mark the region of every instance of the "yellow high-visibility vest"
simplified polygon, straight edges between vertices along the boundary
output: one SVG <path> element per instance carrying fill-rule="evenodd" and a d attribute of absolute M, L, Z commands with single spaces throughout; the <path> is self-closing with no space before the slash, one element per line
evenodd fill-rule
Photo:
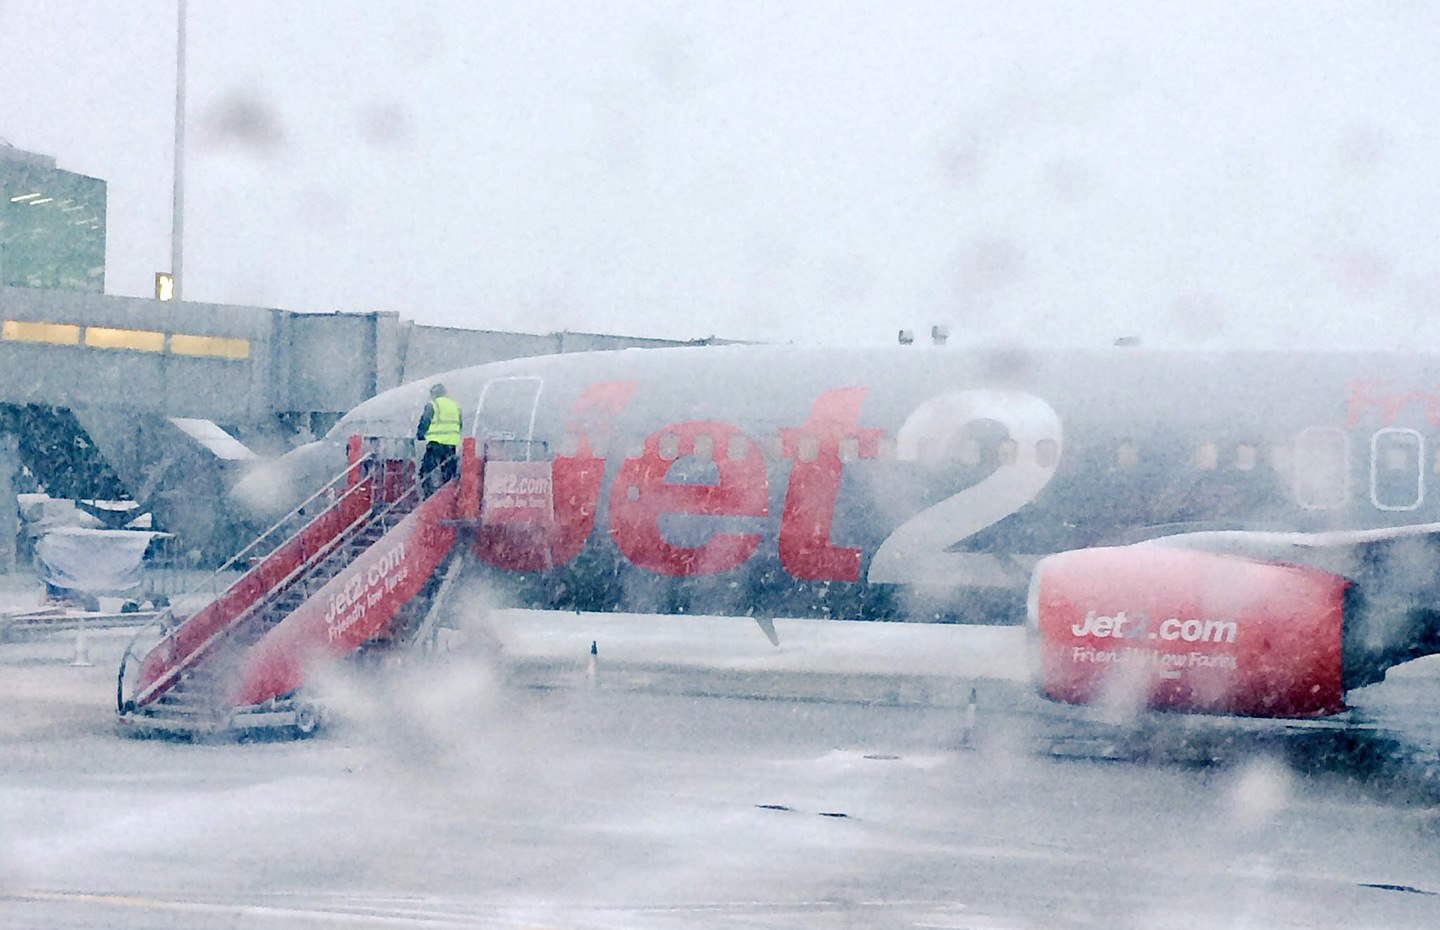
<path fill-rule="evenodd" d="M 461 412 L 457 403 L 446 395 L 431 399 L 432 416 L 425 435 L 425 441 L 434 443 L 453 446 L 459 445 L 461 438 Z"/>

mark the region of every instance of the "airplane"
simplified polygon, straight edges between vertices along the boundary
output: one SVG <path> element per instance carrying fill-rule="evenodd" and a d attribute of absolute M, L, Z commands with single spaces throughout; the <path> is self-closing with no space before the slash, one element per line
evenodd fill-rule
<path fill-rule="evenodd" d="M 1270 718 L 1323 718 L 1346 710 L 1345 692 L 1382 679 L 1388 667 L 1440 651 L 1440 487 L 1440 382 L 1433 357 L 1402 353 L 1165 350 L 1127 346 L 1088 349 L 738 346 L 629 350 L 526 358 L 461 369 L 386 391 L 348 412 L 325 437 L 264 466 L 235 485 L 232 498 L 258 520 L 283 509 L 344 468 L 346 439 L 354 434 L 410 441 L 432 383 L 444 383 L 486 459 L 547 463 L 551 486 L 545 519 L 478 527 L 470 554 L 492 582 L 531 607 L 753 616 L 773 638 L 773 616 L 1027 625 L 1033 634 L 1040 691 L 1052 701 L 1084 706 L 1122 697 L 1150 710 Z"/>

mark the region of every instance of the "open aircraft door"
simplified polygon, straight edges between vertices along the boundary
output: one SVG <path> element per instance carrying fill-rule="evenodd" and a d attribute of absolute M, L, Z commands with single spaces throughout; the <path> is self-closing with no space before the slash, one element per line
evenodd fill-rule
<path fill-rule="evenodd" d="M 489 380 L 482 389 L 475 418 L 477 442 L 482 451 L 493 443 L 502 443 L 513 448 L 526 461 L 531 460 L 536 418 L 544 381 L 538 377 L 506 377 Z"/>

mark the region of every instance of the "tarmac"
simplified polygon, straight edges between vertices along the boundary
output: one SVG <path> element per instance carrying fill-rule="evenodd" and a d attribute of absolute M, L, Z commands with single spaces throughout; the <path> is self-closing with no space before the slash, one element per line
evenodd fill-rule
<path fill-rule="evenodd" d="M 1170 730 L 1187 736 L 1156 752 L 1156 733 L 1130 728 L 1131 743 L 1044 703 L 1001 659 L 1017 646 L 995 631 L 924 629 L 922 653 L 991 654 L 947 677 L 944 661 L 908 677 L 887 625 L 778 623 L 780 654 L 750 622 L 497 611 L 478 618 L 448 652 L 376 669 L 339 668 L 319 683 L 334 717 L 318 738 L 205 743 L 123 739 L 113 730 L 115 665 L 130 631 L 94 632 L 85 646 L 94 665 L 76 667 L 73 631 L 0 647 L 0 926 L 20 928 L 259 927 L 821 928 L 862 927 L 992 928 L 1419 927 L 1440 926 L 1439 663 L 1427 659 L 1392 671 L 1390 681 L 1358 693 L 1354 726 L 1298 734 L 1278 728 Z M 1200 734 L 1227 751 L 1208 759 L 1171 752 Z M 834 666 L 858 647 L 870 656 Z"/>

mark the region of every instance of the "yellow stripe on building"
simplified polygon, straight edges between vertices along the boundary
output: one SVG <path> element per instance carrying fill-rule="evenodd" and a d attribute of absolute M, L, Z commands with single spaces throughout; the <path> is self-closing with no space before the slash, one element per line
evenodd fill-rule
<path fill-rule="evenodd" d="M 103 349 L 123 349 L 158 353 L 166 350 L 166 334 L 158 331 L 35 321 L 6 320 L 0 330 L 0 340 L 76 347 L 82 343 L 88 347 Z M 250 340 L 244 338 L 173 333 L 169 338 L 169 349 L 173 354 L 238 360 L 249 359 L 251 352 Z"/>
<path fill-rule="evenodd" d="M 79 325 L 29 321 L 6 320 L 0 328 L 0 338 L 11 341 L 52 344 L 57 345 L 79 345 L 80 329 Z"/>
<path fill-rule="evenodd" d="M 88 326 L 85 332 L 85 345 L 92 347 L 106 349 L 128 349 L 149 352 L 164 352 L 165 336 L 163 332 Z"/>
<path fill-rule="evenodd" d="M 171 353 L 192 356 L 206 356 L 233 359 L 247 359 L 250 355 L 250 343 L 248 339 L 216 336 L 203 336 L 174 333 L 170 339 Z"/>

